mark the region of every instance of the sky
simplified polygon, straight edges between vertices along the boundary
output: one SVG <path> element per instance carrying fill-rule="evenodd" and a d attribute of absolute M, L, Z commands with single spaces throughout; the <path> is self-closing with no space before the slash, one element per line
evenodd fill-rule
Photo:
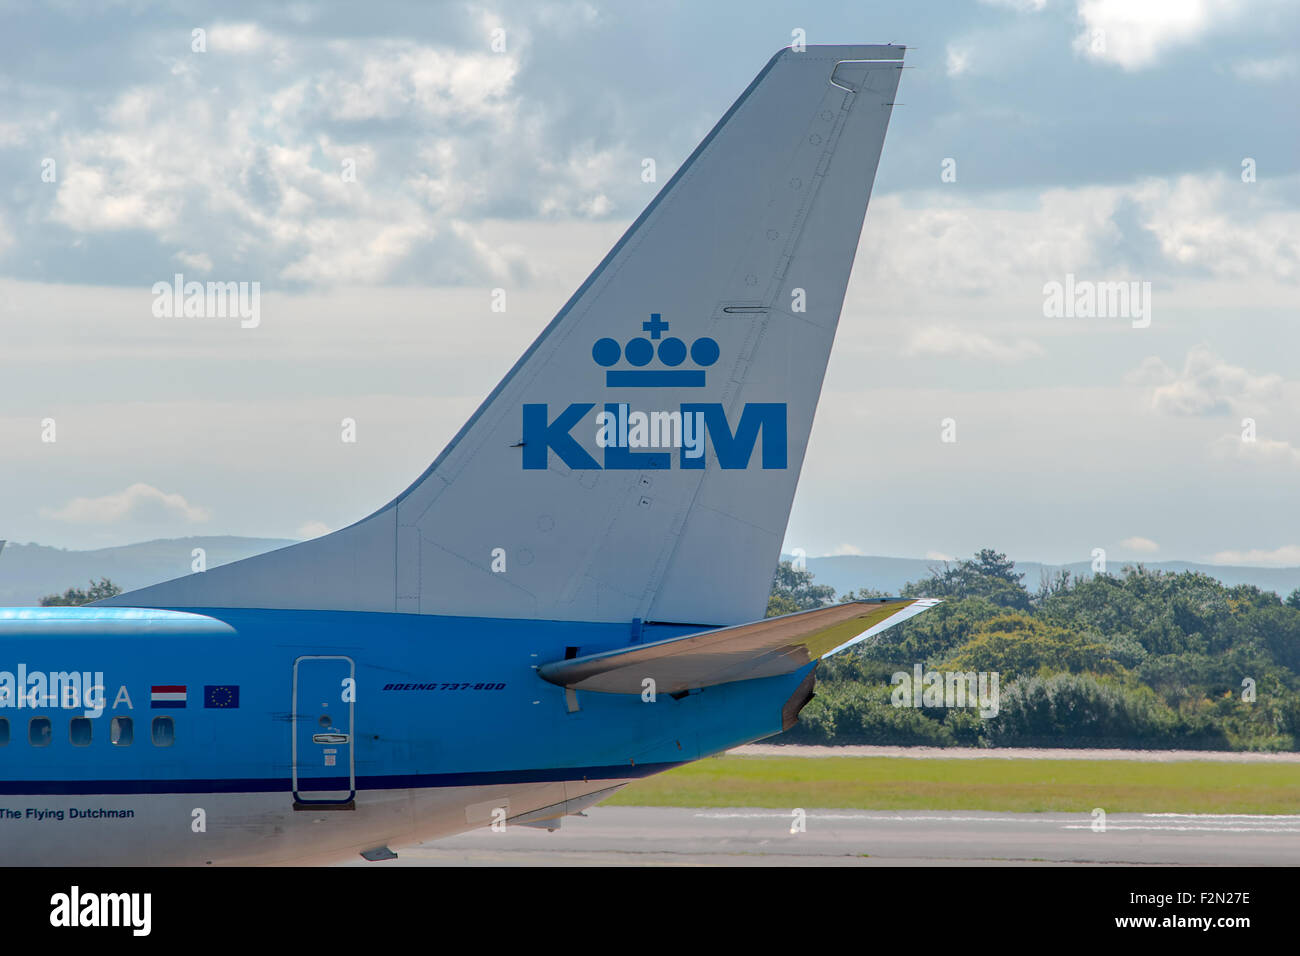
<path fill-rule="evenodd" d="M 992 546 L 1022 560 L 1175 560 L 1300 566 L 1300 191 L 1300 7 L 1278 0 L 970 0 L 918 3 L 655 3 L 0 3 L 0 344 L 0 538 L 82 549 L 201 533 L 306 538 L 350 524 L 394 497 L 428 464 L 774 52 L 791 43 L 905 42 L 909 51 L 784 547 L 786 551 L 944 558 Z M 154 284 L 192 279 L 260 283 L 259 319 L 158 317 Z M 1136 315 L 1047 315 L 1050 285 L 1069 283 L 1135 282 L 1150 310 Z M 643 159 L 656 160 L 658 183 L 642 182 Z M 339 441 L 342 420 L 356 422 L 356 442 Z M 505 313 L 489 308 L 496 288 L 509 294 Z"/>

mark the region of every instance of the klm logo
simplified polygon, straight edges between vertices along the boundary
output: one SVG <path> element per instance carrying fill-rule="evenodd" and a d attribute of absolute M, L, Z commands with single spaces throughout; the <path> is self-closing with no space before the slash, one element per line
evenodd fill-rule
<path fill-rule="evenodd" d="M 690 345 L 689 352 L 694 368 L 681 368 L 687 356 L 687 346 L 679 337 L 659 338 L 669 327 L 669 323 L 663 322 L 659 313 L 652 313 L 649 321 L 642 323 L 642 328 L 650 333 L 651 339 L 633 338 L 623 348 L 613 338 L 602 338 L 593 345 L 592 356 L 596 364 L 608 369 L 605 376 L 607 387 L 666 387 L 671 386 L 706 387 L 706 369 L 717 362 L 721 352 L 717 342 L 709 337 L 698 338 Z M 656 354 L 663 369 L 647 368 Z M 616 369 L 621 357 L 632 369 Z"/>
<path fill-rule="evenodd" d="M 682 402 L 674 409 L 633 410 L 629 401 L 604 401 L 602 410 L 590 417 L 596 403 L 572 403 L 552 420 L 547 404 L 523 404 L 523 467 L 527 470 L 546 470 L 552 453 L 574 470 L 664 470 L 676 466 L 683 469 L 705 469 L 705 442 L 712 446 L 718 465 L 725 470 L 750 468 L 756 446 L 761 445 L 759 460 L 763 469 L 787 468 L 787 406 L 783 403 L 746 403 L 734 429 L 721 403 Z M 613 338 L 601 338 L 592 346 L 592 360 L 604 370 L 604 386 L 609 390 L 660 388 L 706 388 L 708 371 L 720 358 L 719 344 L 710 337 L 699 337 L 689 344 L 676 337 L 661 337 L 670 327 L 657 312 L 641 326 L 651 337 L 636 337 L 622 345 Z M 573 433 L 582 423 L 591 428 L 595 446 L 603 452 L 601 465 Z"/>

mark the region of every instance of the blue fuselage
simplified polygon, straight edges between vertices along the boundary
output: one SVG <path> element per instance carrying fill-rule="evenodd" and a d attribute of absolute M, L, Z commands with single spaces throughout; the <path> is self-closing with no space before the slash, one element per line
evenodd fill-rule
<path fill-rule="evenodd" d="M 358 794 L 378 790 L 564 780 L 622 779 L 651 773 L 781 731 L 782 707 L 809 669 L 784 676 L 712 687 L 680 697 L 568 692 L 537 677 L 537 664 L 629 646 L 633 631 L 625 625 L 350 612 L 200 609 L 156 635 L 157 625 L 110 619 L 113 614 L 166 616 L 170 612 L 87 609 L 33 611 L 20 636 L 0 636 L 0 672 L 102 674 L 102 714 L 26 696 L 19 707 L 11 694 L 0 712 L 8 722 L 8 743 L 0 748 L 0 794 L 283 793 L 287 807 L 294 789 L 295 734 L 303 777 L 296 789 L 308 800 L 313 790 L 341 803 L 338 779 L 346 775 Z M 330 771 L 317 758 L 329 745 L 311 742 L 317 730 L 346 736 Z M 638 639 L 646 642 L 698 631 L 698 627 L 646 626 Z M 295 662 L 336 662 L 320 669 L 316 688 L 307 688 Z M 48 718 L 47 744 L 32 736 L 32 720 Z M 130 744 L 121 741 L 113 718 L 131 718 Z M 154 718 L 172 718 L 167 735 L 155 735 Z M 347 676 L 355 681 L 348 701 Z"/>

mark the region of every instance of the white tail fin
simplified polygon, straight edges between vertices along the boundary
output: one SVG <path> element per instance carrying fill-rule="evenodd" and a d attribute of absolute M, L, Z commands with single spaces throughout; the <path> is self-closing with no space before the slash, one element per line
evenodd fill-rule
<path fill-rule="evenodd" d="M 893 46 L 828 46 L 778 52 L 423 475 L 393 502 L 357 524 L 322 538 L 119 596 L 107 603 L 138 606 L 308 608 L 590 621 L 651 621 L 716 625 L 749 621 L 763 616 L 900 73 L 904 48 Z"/>

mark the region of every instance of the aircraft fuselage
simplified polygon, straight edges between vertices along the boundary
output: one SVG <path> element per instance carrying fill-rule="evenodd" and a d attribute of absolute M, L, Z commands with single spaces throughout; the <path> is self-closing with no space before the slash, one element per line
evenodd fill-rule
<path fill-rule="evenodd" d="M 0 719 L 8 722 L 8 743 L 0 747 L 0 844 L 9 865 L 293 863 L 344 859 L 374 847 L 406 845 L 575 802 L 644 776 L 782 730 L 782 709 L 808 672 L 705 688 L 681 697 L 569 692 L 536 676 L 536 664 L 629 645 L 635 632 L 627 625 L 323 611 L 225 610 L 182 613 L 109 609 L 32 609 L 29 620 L 0 632 Z M 696 627 L 651 626 L 639 630 L 645 643 L 700 630 Z M 68 690 L 73 675 L 89 675 L 103 686 Z"/>

